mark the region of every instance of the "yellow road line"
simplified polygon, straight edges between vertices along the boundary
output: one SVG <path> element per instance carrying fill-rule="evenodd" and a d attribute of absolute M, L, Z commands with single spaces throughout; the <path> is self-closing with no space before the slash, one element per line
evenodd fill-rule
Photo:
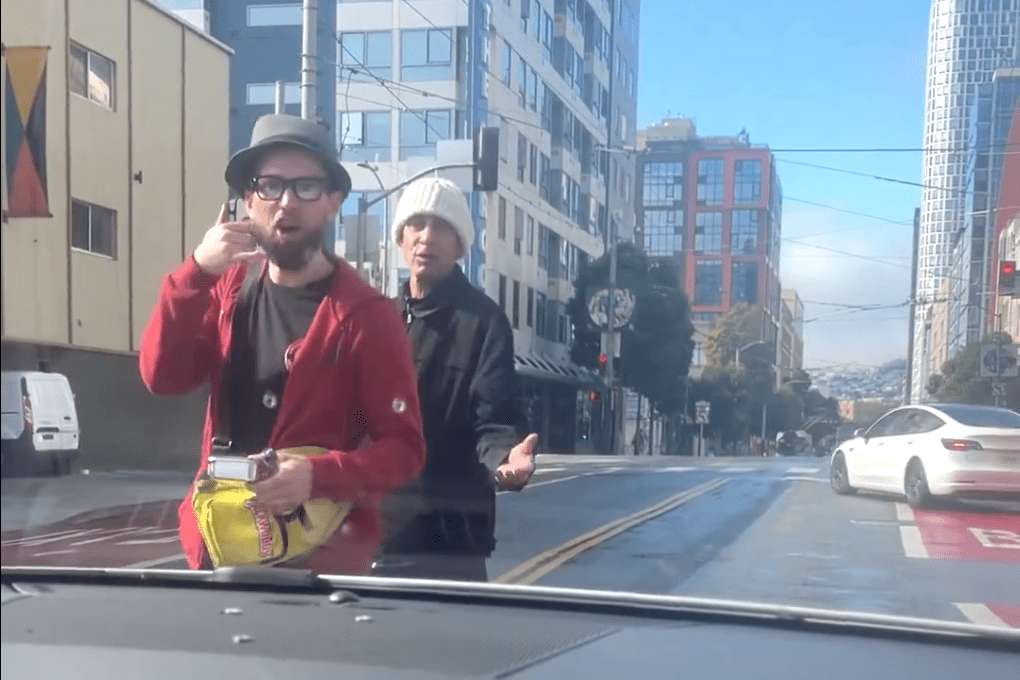
<path fill-rule="evenodd" d="M 631 528 L 672 510 L 698 497 L 722 487 L 729 479 L 720 477 L 670 497 L 661 502 L 628 516 L 602 526 L 559 545 L 533 557 L 493 580 L 496 583 L 509 583 L 529 586 L 542 577 L 583 552 L 622 533 Z"/>

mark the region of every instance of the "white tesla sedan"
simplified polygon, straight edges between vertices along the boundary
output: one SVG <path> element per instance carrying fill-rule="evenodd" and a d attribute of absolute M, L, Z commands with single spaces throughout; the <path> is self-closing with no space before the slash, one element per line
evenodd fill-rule
<path fill-rule="evenodd" d="M 854 438 L 838 445 L 830 460 L 830 483 L 836 494 L 847 494 L 865 490 L 905 495 L 912 506 L 929 506 L 936 497 L 971 497 L 1020 500 L 1020 414 L 1007 409 L 961 404 L 906 405 L 888 412 L 866 430 L 855 431 Z"/>

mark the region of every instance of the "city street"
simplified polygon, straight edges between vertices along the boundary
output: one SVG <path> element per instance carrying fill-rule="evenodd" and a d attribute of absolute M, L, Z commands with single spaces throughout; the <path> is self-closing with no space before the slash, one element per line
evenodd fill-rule
<path fill-rule="evenodd" d="M 531 485 L 522 493 L 500 493 L 496 551 L 489 563 L 490 578 L 497 582 L 676 594 L 962 620 L 1020 628 L 1020 506 L 971 504 L 936 510 L 913 511 L 899 499 L 865 495 L 838 497 L 828 487 L 826 458 L 629 458 L 543 455 Z M 2 563 L 118 567 L 183 567 L 176 535 L 176 506 L 187 485 L 188 477 L 135 472 L 99 473 L 46 480 L 3 480 Z"/>

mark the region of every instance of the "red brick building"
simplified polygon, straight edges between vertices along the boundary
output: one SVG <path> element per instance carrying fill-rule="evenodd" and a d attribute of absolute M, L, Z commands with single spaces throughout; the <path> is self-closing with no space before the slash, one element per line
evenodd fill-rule
<path fill-rule="evenodd" d="M 678 271 L 680 282 L 690 299 L 698 344 L 719 317 L 737 303 L 747 303 L 764 307 L 761 340 L 775 344 L 780 323 L 781 290 L 779 268 L 782 205 L 782 192 L 772 153 L 767 146 L 749 143 L 748 135 L 707 137 L 698 136 L 692 119 L 667 119 L 638 133 L 638 145 L 635 240 L 651 259 L 668 259 Z M 702 364 L 696 351 L 695 365 Z"/>

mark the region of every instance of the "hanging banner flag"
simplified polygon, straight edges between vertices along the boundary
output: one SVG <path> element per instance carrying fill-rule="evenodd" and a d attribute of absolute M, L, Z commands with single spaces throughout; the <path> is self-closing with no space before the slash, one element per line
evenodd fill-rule
<path fill-rule="evenodd" d="M 8 204 L 4 217 L 52 217 L 48 203 L 46 157 L 46 69 L 49 46 L 5 46 L 4 53 L 6 60 L 6 80 L 4 110 L 6 145 L 6 179 Z"/>

